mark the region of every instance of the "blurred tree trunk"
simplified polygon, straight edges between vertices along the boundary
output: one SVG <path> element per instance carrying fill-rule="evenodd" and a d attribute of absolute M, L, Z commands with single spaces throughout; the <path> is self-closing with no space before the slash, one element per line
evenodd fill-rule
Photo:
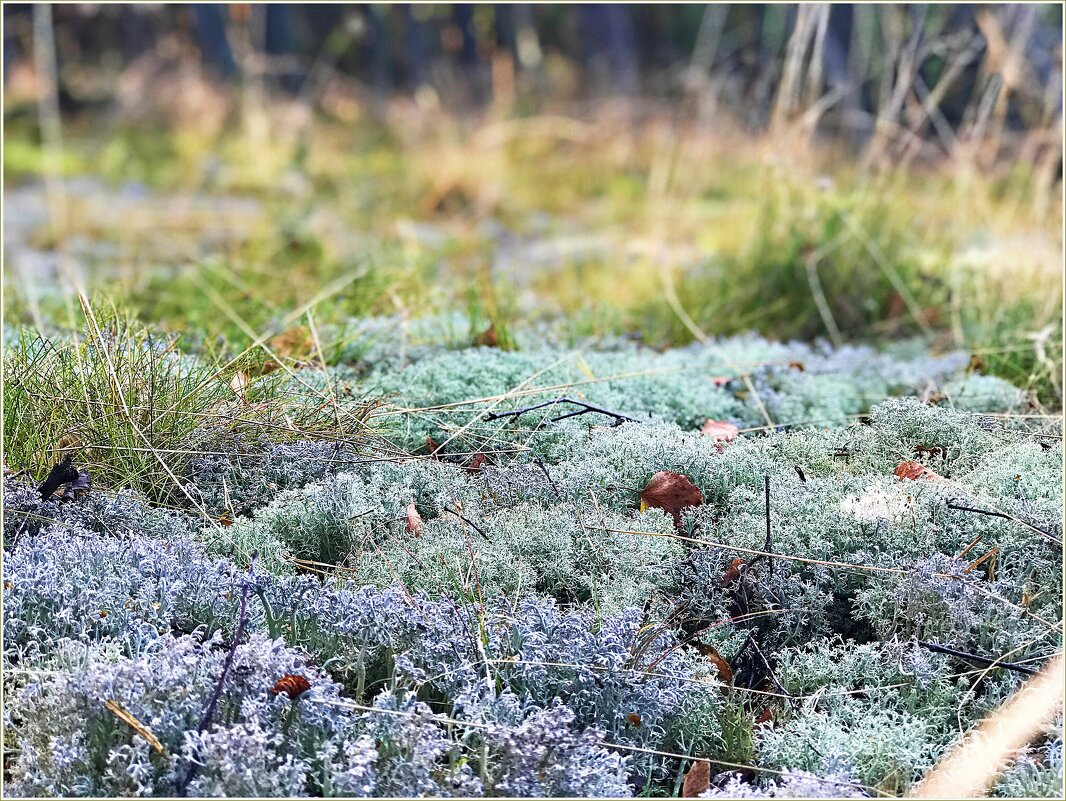
<path fill-rule="evenodd" d="M 638 88 L 639 67 L 635 43 L 635 36 L 629 7 L 624 4 L 582 4 L 577 6 L 578 22 L 583 48 L 582 59 L 591 74 L 594 85 L 594 91 L 627 95 L 633 94 Z"/>
<path fill-rule="evenodd" d="M 157 38 L 150 14 L 145 10 L 134 5 L 119 5 L 117 19 L 118 37 L 123 62 L 127 64 L 155 47 Z"/>
<path fill-rule="evenodd" d="M 279 58 L 286 61 L 295 57 L 297 53 L 296 41 L 294 27 L 296 20 L 291 4 L 268 4 L 265 9 L 265 56 Z M 306 75 L 293 65 L 286 65 L 280 76 L 280 84 L 286 90 L 293 93 L 298 92 Z"/>
<path fill-rule="evenodd" d="M 409 89 L 414 91 L 426 83 L 428 75 L 428 62 L 425 31 L 422 23 L 414 14 L 411 4 L 400 5 L 404 30 L 407 67 L 406 83 Z"/>
<path fill-rule="evenodd" d="M 490 90 L 484 79 L 474 23 L 474 5 L 469 3 L 457 3 L 452 6 L 452 19 L 460 34 L 460 45 L 458 51 L 458 69 L 461 85 L 462 102 L 476 106 L 480 106 L 489 100 Z"/>
<path fill-rule="evenodd" d="M 237 74 L 237 67 L 231 47 L 226 34 L 226 16 L 228 5 L 205 4 L 192 5 L 196 24 L 197 42 L 200 48 L 203 64 L 223 78 L 230 78 Z"/>
<path fill-rule="evenodd" d="M 391 68 L 389 33 L 385 18 L 391 8 L 368 4 L 363 9 L 369 32 L 371 82 L 376 104 L 382 104 L 392 88 L 390 67 Z"/>

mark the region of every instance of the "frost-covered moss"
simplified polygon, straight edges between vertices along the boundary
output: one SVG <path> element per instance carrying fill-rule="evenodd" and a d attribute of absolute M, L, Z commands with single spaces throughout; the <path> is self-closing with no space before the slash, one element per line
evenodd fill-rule
<path fill-rule="evenodd" d="M 1061 646 L 1062 447 L 1050 425 L 1028 432 L 1008 418 L 972 413 L 951 398 L 965 360 L 739 338 L 660 353 L 617 340 L 578 350 L 518 333 L 521 350 L 467 349 L 430 326 L 401 343 L 382 335 L 329 372 L 335 385 L 390 393 L 392 405 L 375 418 L 391 441 L 376 458 L 344 443 L 295 443 L 202 456 L 185 474 L 190 492 L 223 520 L 207 526 L 194 510 L 162 511 L 133 494 L 100 492 L 42 502 L 32 483 L 6 477 L 4 588 L 7 688 L 19 698 L 8 710 L 13 786 L 31 794 L 177 793 L 271 795 L 671 794 L 680 785 L 682 764 L 656 750 L 780 769 L 785 775 L 724 782 L 710 791 L 758 798 L 862 792 L 855 782 L 901 794 L 970 726 L 1017 688 L 1022 675 L 929 650 L 921 641 L 1037 667 Z M 641 507 L 640 490 L 662 469 L 688 476 L 704 500 L 680 513 L 681 539 L 670 515 Z M 1062 766 L 1053 738 L 1004 773 L 997 791 L 1047 793 Z M 237 672 L 214 724 L 197 731 L 235 629 L 242 590 L 248 598 Z M 573 405 L 487 421 L 486 416 L 564 394 L 636 419 L 622 423 L 598 413 L 552 421 Z M 165 762 L 98 702 L 110 691 L 159 736 L 172 760 Z M 322 692 L 289 705 L 267 692 L 282 670 L 305 672 Z M 707 417 L 751 429 L 730 442 L 716 442 L 698 432 Z M 892 472 L 903 461 L 919 461 L 941 478 L 902 479 Z M 731 362 L 747 370 L 772 427 L 744 380 L 721 381 Z M 768 477 L 771 557 L 755 555 L 765 548 Z M 317 387 L 327 378 L 309 367 L 298 374 Z M 423 448 L 426 435 L 445 445 L 435 456 Z M 473 470 L 476 451 L 490 458 Z"/>
<path fill-rule="evenodd" d="M 352 574 L 357 580 L 385 586 L 398 581 L 410 590 L 424 590 L 435 595 L 472 598 L 516 597 L 531 591 L 572 602 L 589 602 L 611 614 L 642 603 L 672 584 L 672 565 L 684 551 L 682 544 L 668 537 L 673 528 L 670 518 L 656 509 L 635 518 L 610 512 L 598 516 L 590 506 L 549 508 L 531 504 L 523 504 L 485 516 L 478 525 L 479 531 L 455 516 L 440 517 L 423 526 L 417 537 L 405 531 L 376 549 L 364 549 L 354 562 Z M 613 531 L 637 530 L 652 535 L 620 534 Z"/>
<path fill-rule="evenodd" d="M 393 361 L 367 375 L 367 388 L 392 396 L 397 407 L 413 411 L 393 422 L 389 435 L 408 447 L 418 447 L 428 435 L 437 441 L 451 440 L 458 451 L 492 450 L 504 442 L 523 442 L 534 430 L 553 425 L 548 419 L 577 410 L 564 404 L 494 421 L 490 416 L 562 397 L 571 397 L 635 419 L 665 421 L 693 431 L 709 418 L 734 422 L 744 427 L 767 425 L 766 412 L 774 425 L 839 425 L 893 393 L 912 393 L 937 385 L 959 371 L 965 360 L 955 356 L 898 360 L 866 348 L 831 349 L 794 343 L 779 344 L 751 338 L 740 338 L 659 353 L 624 342 L 605 349 L 568 349 L 541 344 L 512 353 L 484 347 L 434 353 L 398 368 Z M 584 418 L 592 424 L 615 423 L 616 419 L 593 413 Z M 750 385 L 742 376 L 751 373 Z"/>
<path fill-rule="evenodd" d="M 362 466 L 357 471 L 343 474 L 297 489 L 282 492 L 272 502 L 256 511 L 252 517 L 238 519 L 232 526 L 209 534 L 208 542 L 209 552 L 225 555 L 247 565 L 253 553 L 258 553 L 265 568 L 276 571 L 292 571 L 294 559 L 310 560 L 327 566 L 341 564 L 390 536 L 404 531 L 407 505 L 413 502 L 425 518 L 437 517 L 446 509 L 464 508 L 476 515 L 480 495 L 472 479 L 463 470 L 448 464 L 425 459 L 394 463 L 383 461 Z"/>
<path fill-rule="evenodd" d="M 1025 393 L 1007 381 L 999 377 L 976 374 L 971 374 L 946 382 L 943 391 L 950 405 L 956 409 L 975 412 L 1010 412 L 1024 406 L 1026 400 Z"/>

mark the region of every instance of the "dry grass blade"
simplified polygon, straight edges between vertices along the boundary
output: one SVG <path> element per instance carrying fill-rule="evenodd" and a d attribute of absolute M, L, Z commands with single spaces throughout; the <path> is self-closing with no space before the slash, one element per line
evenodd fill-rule
<path fill-rule="evenodd" d="M 1062 706 L 1065 677 L 1063 653 L 1058 653 L 1039 674 L 1028 681 L 925 777 L 911 796 L 918 798 L 971 798 L 984 796 L 1009 758 L 1033 739 Z"/>
<path fill-rule="evenodd" d="M 90 322 L 95 339 L 105 357 L 105 361 L 112 386 L 121 403 L 123 411 L 133 430 L 150 450 L 153 445 L 138 426 L 129 409 L 117 375 L 91 307 L 85 294 L 79 291 L 78 297 L 87 321 Z M 218 528 L 218 524 L 206 509 L 191 495 L 166 462 L 161 455 L 152 450 L 152 455 L 159 463 L 166 474 L 180 491 L 203 516 L 209 525 Z"/>
<path fill-rule="evenodd" d="M 168 755 L 163 745 L 147 726 L 146 726 L 133 715 L 113 700 L 106 700 L 105 707 L 133 730 L 140 735 L 160 754 L 166 758 Z"/>

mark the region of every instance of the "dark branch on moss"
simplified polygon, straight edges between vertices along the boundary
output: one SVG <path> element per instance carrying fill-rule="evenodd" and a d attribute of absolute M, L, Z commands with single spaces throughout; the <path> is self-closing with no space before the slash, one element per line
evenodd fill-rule
<path fill-rule="evenodd" d="M 560 397 L 545 402 L 504 412 L 494 412 L 487 415 L 485 419 L 491 421 L 508 417 L 514 417 L 543 408 L 565 403 L 581 407 L 579 410 L 567 413 L 550 419 L 549 422 L 557 422 L 568 418 L 591 413 L 601 414 L 614 419 L 616 426 L 624 422 L 639 422 L 638 420 L 629 416 L 593 405 L 585 402 L 567 397 Z"/>

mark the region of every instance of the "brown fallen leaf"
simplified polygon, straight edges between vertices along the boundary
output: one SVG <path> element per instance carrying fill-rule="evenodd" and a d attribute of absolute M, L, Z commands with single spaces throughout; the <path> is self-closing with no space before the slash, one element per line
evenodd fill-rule
<path fill-rule="evenodd" d="M 268 343 L 272 351 L 278 355 L 300 361 L 308 359 L 314 351 L 315 347 L 314 340 L 309 330 L 302 326 L 295 326 L 280 333 L 271 338 Z"/>
<path fill-rule="evenodd" d="M 481 469 L 481 467 L 488 463 L 488 459 L 483 453 L 477 453 L 466 467 L 469 472 L 476 472 Z"/>
<path fill-rule="evenodd" d="M 767 707 L 755 718 L 754 725 L 758 726 L 764 725 L 773 721 L 774 717 L 774 712 L 771 707 Z"/>
<path fill-rule="evenodd" d="M 702 504 L 703 496 L 699 489 L 685 476 L 669 471 L 659 471 L 653 475 L 640 495 L 642 511 L 648 508 L 659 508 L 672 515 L 676 527 L 681 528 L 680 513 L 682 509 Z"/>
<path fill-rule="evenodd" d="M 733 672 L 731 667 L 727 661 L 720 655 L 714 647 L 703 643 L 695 642 L 694 646 L 699 653 L 707 658 L 716 668 L 719 675 L 723 682 L 730 683 L 733 678 Z"/>
<path fill-rule="evenodd" d="M 483 332 L 477 335 L 473 341 L 473 346 L 484 347 L 498 347 L 498 335 L 494 323 L 490 323 L 489 327 Z"/>
<path fill-rule="evenodd" d="M 642 717 L 637 713 L 630 713 L 626 715 L 626 720 L 631 724 L 637 728 L 640 728 L 642 724 Z"/>
<path fill-rule="evenodd" d="M 276 695 L 284 692 L 291 699 L 295 699 L 304 693 L 311 689 L 311 684 L 304 676 L 293 674 L 285 674 L 282 678 L 278 680 L 270 690 L 271 694 Z"/>
<path fill-rule="evenodd" d="M 431 456 L 437 456 L 441 446 L 430 436 L 426 436 L 425 441 L 425 446 Z"/>
<path fill-rule="evenodd" d="M 690 798 L 695 798 L 706 792 L 710 785 L 711 776 L 710 763 L 702 760 L 694 762 L 686 775 L 683 783 L 681 797 Z"/>
<path fill-rule="evenodd" d="M 911 461 L 905 461 L 896 466 L 893 472 L 895 476 L 905 480 L 916 480 L 925 478 L 936 480 L 941 480 L 940 476 L 932 470 L 917 462 Z"/>
<path fill-rule="evenodd" d="M 719 580 L 720 587 L 724 589 L 732 585 L 738 579 L 739 579 L 746 564 L 745 560 L 738 558 L 734 558 Z"/>
<path fill-rule="evenodd" d="M 418 512 L 415 504 L 412 500 L 407 506 L 405 518 L 405 529 L 407 533 L 411 534 L 416 538 L 420 537 L 423 521 Z"/>
<path fill-rule="evenodd" d="M 738 427 L 728 422 L 711 419 L 707 419 L 700 432 L 705 436 L 712 437 L 715 442 L 725 442 L 732 441 L 739 435 L 740 431 Z"/>

